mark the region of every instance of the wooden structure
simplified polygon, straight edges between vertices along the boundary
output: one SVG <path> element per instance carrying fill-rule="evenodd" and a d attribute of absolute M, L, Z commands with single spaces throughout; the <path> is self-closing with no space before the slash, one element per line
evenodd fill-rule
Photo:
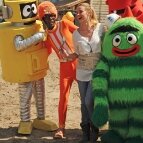
<path fill-rule="evenodd" d="M 104 23 L 105 18 L 108 13 L 108 7 L 105 3 L 105 0 L 91 0 L 90 2 L 93 7 L 94 8 L 98 18 L 99 22 Z"/>
<path fill-rule="evenodd" d="M 54 3 L 58 11 L 58 19 L 61 19 L 64 14 L 68 11 L 71 11 L 74 15 L 75 8 L 79 3 L 86 2 L 90 3 L 90 0 L 39 0 L 39 2 L 46 1 L 50 1 Z"/>
<path fill-rule="evenodd" d="M 105 16 L 108 14 L 108 8 L 106 4 L 105 5 L 105 0 L 60 0 L 55 4 L 60 14 L 63 15 L 66 11 L 70 10 L 74 10 L 76 6 L 77 5 L 82 2 L 87 2 L 91 4 L 95 10 L 99 21 L 100 22 L 104 23 Z M 44 0 L 39 0 L 39 2 L 46 1 Z M 0 18 L 2 14 L 0 10 Z"/>
<path fill-rule="evenodd" d="M 86 2 L 90 3 L 90 0 L 39 0 L 39 4 L 40 3 L 44 1 L 49 1 L 53 2 L 56 6 L 58 10 L 67 9 L 72 9 L 78 4 L 82 2 Z"/>
<path fill-rule="evenodd" d="M 56 3 L 57 9 L 61 10 L 62 9 L 74 9 L 76 5 L 80 4 L 78 3 L 86 2 L 90 3 L 90 0 L 68 0 L 70 1 L 66 0 L 63 0 L 63 2 L 59 1 L 60 2 Z"/>
<path fill-rule="evenodd" d="M 69 10 L 74 10 L 77 4 L 78 5 L 79 3 L 86 2 L 90 3 L 93 8 L 95 9 L 99 22 L 104 23 L 105 18 L 108 13 L 108 8 L 106 4 L 105 5 L 105 0 L 58 0 L 60 1 L 56 3 L 56 6 L 58 10 L 60 15 L 61 15 L 65 14 L 63 13 Z"/>

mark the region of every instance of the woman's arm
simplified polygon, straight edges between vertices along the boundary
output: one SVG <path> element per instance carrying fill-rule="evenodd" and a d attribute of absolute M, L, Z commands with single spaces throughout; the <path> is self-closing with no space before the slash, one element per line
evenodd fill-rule
<path fill-rule="evenodd" d="M 66 57 L 67 61 L 76 60 L 74 59 L 78 58 L 78 55 L 75 53 L 71 53 L 73 54 L 70 54 Z"/>

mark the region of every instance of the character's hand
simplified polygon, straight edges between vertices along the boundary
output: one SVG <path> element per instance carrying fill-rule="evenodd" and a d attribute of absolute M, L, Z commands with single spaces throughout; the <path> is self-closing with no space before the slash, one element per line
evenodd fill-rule
<path fill-rule="evenodd" d="M 59 51 L 59 54 L 63 57 L 61 58 L 66 59 L 68 56 L 69 55 L 66 50 L 61 48 Z"/>
<path fill-rule="evenodd" d="M 40 29 L 39 32 L 43 32 L 44 34 L 45 30 L 44 29 Z"/>
<path fill-rule="evenodd" d="M 43 29 L 38 32 L 44 35 L 43 41 L 46 41 L 47 39 L 47 34 L 44 29 Z"/>
<path fill-rule="evenodd" d="M 97 105 L 94 110 L 94 111 L 92 115 L 92 120 L 93 124 L 97 127 L 102 127 L 105 123 L 106 125 L 106 123 L 108 120 L 108 115 L 109 117 L 108 112 L 108 108 L 105 104 L 104 106 L 102 105 Z"/>

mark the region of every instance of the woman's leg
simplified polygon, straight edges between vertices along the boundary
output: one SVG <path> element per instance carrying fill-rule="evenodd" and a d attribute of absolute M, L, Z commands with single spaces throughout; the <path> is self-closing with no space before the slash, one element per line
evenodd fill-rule
<path fill-rule="evenodd" d="M 93 113 L 93 109 L 94 105 L 92 92 L 91 81 L 88 81 L 87 83 L 87 87 L 85 99 L 85 104 L 88 111 L 89 118 L 91 119 L 92 113 Z"/>
<path fill-rule="evenodd" d="M 87 86 L 87 90 L 86 94 L 85 101 L 89 116 L 90 120 L 91 135 L 91 141 L 94 142 L 98 139 L 98 137 L 99 129 L 93 125 L 92 121 L 91 123 L 91 118 L 93 111 L 94 106 L 93 97 L 91 83 L 91 81 L 89 81 Z"/>
<path fill-rule="evenodd" d="M 90 120 L 88 112 L 86 105 L 85 98 L 86 98 L 86 94 L 88 86 L 88 82 L 78 81 L 78 85 L 80 94 L 81 102 L 81 123 L 80 125 L 82 129 L 83 134 L 82 138 L 80 142 L 83 143 L 81 142 L 86 142 L 90 140 Z"/>
<path fill-rule="evenodd" d="M 89 115 L 88 110 L 86 104 L 86 100 L 85 102 L 86 98 L 86 94 L 88 86 L 88 82 L 78 81 L 76 82 L 78 82 L 78 86 L 81 100 L 81 124 L 88 124 L 90 119 L 89 120 Z"/>

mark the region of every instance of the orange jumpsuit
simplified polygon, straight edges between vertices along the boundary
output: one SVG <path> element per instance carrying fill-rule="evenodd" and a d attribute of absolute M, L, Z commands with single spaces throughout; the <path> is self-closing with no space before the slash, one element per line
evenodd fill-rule
<path fill-rule="evenodd" d="M 49 53 L 51 52 L 51 48 L 54 50 L 59 58 L 60 64 L 60 96 L 58 109 L 59 119 L 59 128 L 64 128 L 65 126 L 66 117 L 67 111 L 67 107 L 71 86 L 74 80 L 76 80 L 76 60 L 67 61 L 65 60 L 60 52 L 62 50 L 65 55 L 66 55 L 70 54 L 74 52 L 74 49 L 72 39 L 72 35 L 73 31 L 77 29 L 77 26 L 76 26 L 71 22 L 67 20 L 64 20 L 57 22 L 55 28 L 54 26 L 53 30 L 47 30 L 47 39 L 45 42 L 45 44 L 47 48 Z"/>

